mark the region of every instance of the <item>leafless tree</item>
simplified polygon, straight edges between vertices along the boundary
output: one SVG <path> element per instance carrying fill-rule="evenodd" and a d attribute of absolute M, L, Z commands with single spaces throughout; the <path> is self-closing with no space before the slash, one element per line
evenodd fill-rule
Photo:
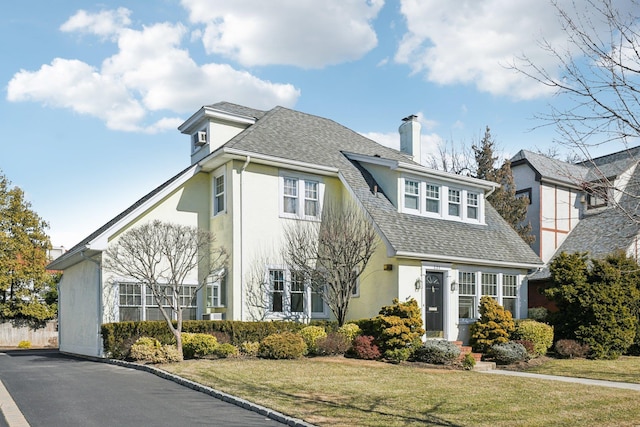
<path fill-rule="evenodd" d="M 453 141 L 448 141 L 439 143 L 437 153 L 432 153 L 428 155 L 426 165 L 431 168 L 462 175 L 473 175 L 474 171 L 474 156 L 469 146 L 462 144 L 456 146 Z"/>
<path fill-rule="evenodd" d="M 566 8 L 557 1 L 552 0 L 569 43 L 564 47 L 557 46 L 544 39 L 540 43 L 541 47 L 551 55 L 559 66 L 559 70 L 545 68 L 526 56 L 518 59 L 513 68 L 536 81 L 554 89 L 559 103 L 549 106 L 549 112 L 537 115 L 548 125 L 554 125 L 559 135 L 558 142 L 566 145 L 578 154 L 593 171 L 589 182 L 578 182 L 581 186 L 602 189 L 601 197 L 605 197 L 615 184 L 610 181 L 612 170 L 603 170 L 594 159 L 599 146 L 606 145 L 610 152 L 627 151 L 630 157 L 636 156 L 629 146 L 637 145 L 640 132 L 640 33 L 638 26 L 640 19 L 640 5 L 638 0 L 588 0 L 581 2 L 574 1 Z M 639 203 L 635 202 L 628 206 L 616 206 L 626 210 L 631 218 Z M 626 188 L 638 189 L 638 182 Z M 628 194 L 635 199 L 637 194 Z"/>
<path fill-rule="evenodd" d="M 292 271 L 302 276 L 306 282 L 310 284 L 314 292 L 319 293 L 337 319 L 339 325 L 344 325 L 353 293 L 358 283 L 358 279 L 366 267 L 377 246 L 377 235 L 372 223 L 362 212 L 359 207 L 349 203 L 340 205 L 327 203 L 323 209 L 321 223 L 298 222 L 285 229 L 284 260 Z"/>
<path fill-rule="evenodd" d="M 155 302 L 175 338 L 178 351 L 182 356 L 182 339 L 181 334 L 184 308 L 195 299 L 198 291 L 204 286 L 211 275 L 223 271 L 227 261 L 227 255 L 224 248 L 214 247 L 216 237 L 213 233 L 193 227 L 163 222 L 157 220 L 133 228 L 125 232 L 106 252 L 105 267 L 116 275 L 135 281 L 152 293 Z M 189 295 L 184 294 L 184 282 L 193 272 L 199 273 L 202 279 Z M 171 322 L 176 319 L 176 326 Z"/>

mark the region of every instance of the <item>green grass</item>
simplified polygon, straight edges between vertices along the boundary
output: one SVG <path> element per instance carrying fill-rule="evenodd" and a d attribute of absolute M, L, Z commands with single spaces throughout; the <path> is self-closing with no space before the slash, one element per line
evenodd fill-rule
<path fill-rule="evenodd" d="M 421 426 L 425 425 L 456 426 L 637 426 L 640 418 L 638 406 L 639 392 L 542 380 L 517 378 L 463 371 L 427 369 L 423 366 L 409 364 L 395 365 L 385 363 L 339 358 L 308 358 L 297 360 L 245 360 L 233 359 L 186 361 L 179 364 L 163 365 L 161 368 L 206 385 L 320 426 Z"/>
<path fill-rule="evenodd" d="M 624 356 L 616 360 L 598 360 L 576 359 L 551 359 L 544 364 L 527 369 L 527 372 L 585 378 L 623 382 L 640 384 L 640 357 L 634 357 Z"/>

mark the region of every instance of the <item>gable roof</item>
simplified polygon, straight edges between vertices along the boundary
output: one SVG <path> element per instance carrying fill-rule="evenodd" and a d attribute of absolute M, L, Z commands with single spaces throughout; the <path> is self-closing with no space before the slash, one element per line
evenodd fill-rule
<path fill-rule="evenodd" d="M 526 150 L 521 150 L 512 157 L 511 162 L 512 167 L 527 163 L 536 173 L 536 180 L 545 179 L 574 186 L 578 186 L 585 181 L 589 172 L 589 168 L 584 165 L 569 163 Z"/>
<path fill-rule="evenodd" d="M 463 262 L 473 262 L 496 265 L 508 265 L 529 268 L 542 263 L 531 249 L 488 203 L 486 203 L 486 225 L 476 225 L 399 213 L 391 201 L 381 192 L 374 193 L 375 180 L 358 161 L 351 161 L 345 153 L 384 159 L 427 173 L 428 169 L 413 161 L 410 155 L 381 145 L 331 120 L 282 107 L 276 107 L 266 112 L 224 102 L 206 106 L 216 110 L 255 118 L 256 122 L 238 134 L 200 162 L 189 167 L 167 181 L 90 235 L 60 258 L 49 265 L 61 269 L 78 261 L 92 244 L 108 235 L 113 229 L 150 203 L 166 195 L 177 185 L 197 173 L 199 165 L 227 150 L 277 158 L 285 162 L 311 164 L 336 172 L 365 210 L 389 245 L 391 255 Z M 470 179 L 451 174 L 449 179 L 466 180 L 478 187 L 484 181 Z M 486 190 L 495 184 L 485 183 Z"/>

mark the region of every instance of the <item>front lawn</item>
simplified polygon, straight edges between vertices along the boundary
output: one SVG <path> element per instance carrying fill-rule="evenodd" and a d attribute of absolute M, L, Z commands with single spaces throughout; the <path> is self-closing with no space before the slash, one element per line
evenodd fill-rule
<path fill-rule="evenodd" d="M 463 371 L 430 369 L 418 364 L 397 365 L 336 357 L 320 357 L 295 360 L 230 359 L 210 360 L 194 360 L 159 366 L 181 376 L 320 426 L 418 426 L 429 425 L 452 426 L 636 426 L 639 418 L 637 403 L 640 393 L 624 390 L 541 380 L 517 378 Z"/>
<path fill-rule="evenodd" d="M 598 360 L 576 359 L 551 359 L 547 362 L 541 365 L 528 368 L 527 372 L 544 374 L 565 376 L 633 383 L 640 383 L 640 357 L 623 356 L 616 360 Z"/>

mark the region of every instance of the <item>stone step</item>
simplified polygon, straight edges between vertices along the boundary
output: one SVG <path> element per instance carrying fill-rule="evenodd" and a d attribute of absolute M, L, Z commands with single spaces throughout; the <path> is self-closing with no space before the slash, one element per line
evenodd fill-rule
<path fill-rule="evenodd" d="M 477 361 L 475 367 L 474 365 L 473 371 L 488 371 L 493 370 L 497 367 L 496 366 L 495 362 Z"/>

